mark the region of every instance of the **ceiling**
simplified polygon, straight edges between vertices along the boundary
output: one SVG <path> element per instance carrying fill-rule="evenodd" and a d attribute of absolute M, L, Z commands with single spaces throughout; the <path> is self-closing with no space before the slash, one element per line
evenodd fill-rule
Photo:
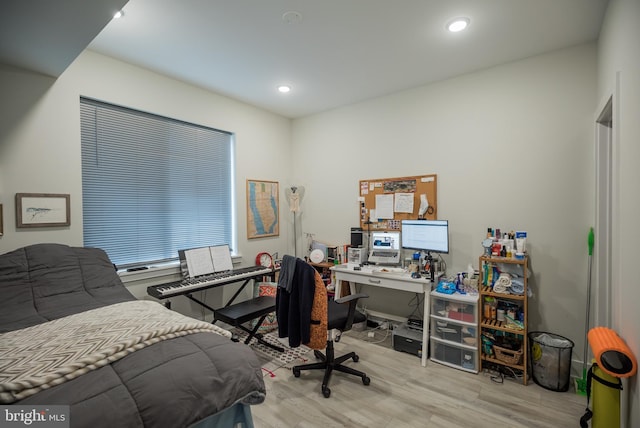
<path fill-rule="evenodd" d="M 53 75 L 63 66 L 62 70 L 86 47 L 92 50 L 178 79 L 291 118 L 297 118 L 551 51 L 597 40 L 608 0 L 128 0 L 57 0 L 2 0 L 9 5 L 9 15 L 3 2 L 0 22 L 0 61 Z M 450 33 L 444 28 L 447 22 L 458 15 L 470 18 L 469 28 L 461 33 Z M 125 18 L 109 21 L 112 12 L 124 3 Z M 281 94 L 276 89 L 281 83 L 292 86 L 289 94 Z"/>
<path fill-rule="evenodd" d="M 0 4 L 0 64 L 11 66 L 57 77 L 71 64 L 93 39 L 111 20 L 114 13 L 126 4 L 127 0 L 8 0 L 2 0 Z"/>

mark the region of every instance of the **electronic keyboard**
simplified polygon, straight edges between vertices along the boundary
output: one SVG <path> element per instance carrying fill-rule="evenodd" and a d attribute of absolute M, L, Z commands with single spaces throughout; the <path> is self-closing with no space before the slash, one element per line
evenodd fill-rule
<path fill-rule="evenodd" d="M 190 293 L 213 287 L 227 284 L 264 275 L 271 275 L 274 271 L 273 269 L 261 266 L 249 266 L 251 267 L 240 268 L 192 278 L 185 279 L 180 281 L 148 287 L 147 292 L 149 295 L 158 299 L 162 299 Z"/>

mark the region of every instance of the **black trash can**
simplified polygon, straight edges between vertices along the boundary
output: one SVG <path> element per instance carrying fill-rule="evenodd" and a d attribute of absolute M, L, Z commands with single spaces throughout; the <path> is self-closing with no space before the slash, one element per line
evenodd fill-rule
<path fill-rule="evenodd" d="M 563 392 L 568 390 L 570 385 L 570 377 L 572 350 L 575 344 L 569 339 L 552 333 L 544 332 L 530 332 L 528 335 L 529 341 L 530 355 L 532 366 L 532 376 L 535 383 L 546 389 L 559 392 Z"/>

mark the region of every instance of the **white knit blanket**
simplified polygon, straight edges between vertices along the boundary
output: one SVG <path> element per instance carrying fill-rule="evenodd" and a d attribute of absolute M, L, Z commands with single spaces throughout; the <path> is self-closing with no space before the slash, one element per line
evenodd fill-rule
<path fill-rule="evenodd" d="M 163 340 L 200 332 L 213 332 L 230 338 L 232 333 L 209 323 L 190 318 L 167 309 L 159 303 L 150 301 L 130 301 L 91 310 L 0 335 L 0 403 L 7 404 L 23 399 L 42 390 L 65 382 L 122 358 L 132 352 Z"/>

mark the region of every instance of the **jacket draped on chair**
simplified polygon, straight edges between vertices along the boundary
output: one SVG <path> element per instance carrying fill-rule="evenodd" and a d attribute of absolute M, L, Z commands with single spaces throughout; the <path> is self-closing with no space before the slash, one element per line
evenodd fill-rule
<path fill-rule="evenodd" d="M 312 349 L 324 349 L 327 341 L 327 294 L 325 285 L 316 269 L 303 260 L 289 256 L 284 256 L 281 268 L 276 297 L 276 309 L 279 337 L 288 337 L 289 347 L 297 347 L 302 344 Z"/>

